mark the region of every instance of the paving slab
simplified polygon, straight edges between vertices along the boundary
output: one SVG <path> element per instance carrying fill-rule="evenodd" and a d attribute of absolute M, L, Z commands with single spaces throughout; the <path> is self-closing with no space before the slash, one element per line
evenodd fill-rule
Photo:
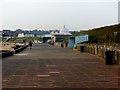
<path fill-rule="evenodd" d="M 90 90 L 95 90 L 102 89 L 100 90 L 111 89 L 115 89 L 117 90 L 119 87 L 119 81 L 120 77 L 119 70 L 119 66 L 109 65 L 105 65 L 105 61 L 103 58 L 87 53 L 82 53 L 74 51 L 71 49 L 66 48 L 62 48 L 46 44 L 34 44 L 32 49 L 27 48 L 23 51 L 13 56 L 8 57 L 3 59 L 2 62 L 2 86 L 3 90 L 8 90 L 12 89 L 21 90 L 43 90 L 41 89 L 48 90 L 67 90 L 84 89 L 82 90 L 93 88 Z"/>

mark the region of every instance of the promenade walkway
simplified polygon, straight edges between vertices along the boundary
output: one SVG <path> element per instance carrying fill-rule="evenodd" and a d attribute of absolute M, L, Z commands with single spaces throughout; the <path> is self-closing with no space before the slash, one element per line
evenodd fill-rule
<path fill-rule="evenodd" d="M 103 88 L 115 88 L 113 89 L 118 88 L 118 79 L 120 78 L 118 75 L 118 70 L 117 66 L 107 65 L 105 65 L 105 60 L 97 56 L 86 53 L 82 53 L 74 51 L 71 49 L 66 49 L 54 46 L 52 46 L 44 44 L 34 44 L 32 49 L 31 50 L 28 48 L 23 51 L 22 52 L 10 57 L 4 58 L 2 61 L 3 68 L 2 73 L 3 73 L 2 80 L 3 88 L 25 88 L 28 90 L 32 90 L 26 88 L 35 88 L 38 90 L 42 90 L 36 88 L 45 88 L 49 90 L 50 90 L 50 88 L 57 90 L 55 89 L 63 90 L 63 88 L 70 88 L 68 89 L 73 90 L 76 88 L 94 88 L 95 90 L 99 89 L 104 90 Z M 21 89 L 16 89 L 19 90 L 23 90 Z M 8 90 L 10 89 L 5 89 Z"/>

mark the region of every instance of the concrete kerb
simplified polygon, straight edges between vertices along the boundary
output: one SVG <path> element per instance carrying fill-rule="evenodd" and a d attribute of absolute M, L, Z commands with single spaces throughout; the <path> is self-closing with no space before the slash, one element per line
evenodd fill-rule
<path fill-rule="evenodd" d="M 2 52 L 2 58 L 9 57 L 7 56 L 11 56 L 15 53 L 12 51 L 8 52 Z"/>
<path fill-rule="evenodd" d="M 25 49 L 25 48 L 29 46 L 30 45 L 26 45 L 24 46 L 19 48 L 15 50 L 15 54 L 20 52 Z"/>

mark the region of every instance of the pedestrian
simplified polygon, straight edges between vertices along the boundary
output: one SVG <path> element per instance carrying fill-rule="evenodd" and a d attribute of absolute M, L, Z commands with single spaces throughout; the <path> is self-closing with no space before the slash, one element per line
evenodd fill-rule
<path fill-rule="evenodd" d="M 30 49 L 32 49 L 32 41 L 29 42 Z"/>

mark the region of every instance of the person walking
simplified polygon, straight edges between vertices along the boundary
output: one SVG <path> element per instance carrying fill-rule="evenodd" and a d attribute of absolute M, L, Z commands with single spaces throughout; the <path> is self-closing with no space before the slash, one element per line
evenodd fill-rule
<path fill-rule="evenodd" d="M 32 49 L 32 41 L 29 42 L 30 49 Z"/>

